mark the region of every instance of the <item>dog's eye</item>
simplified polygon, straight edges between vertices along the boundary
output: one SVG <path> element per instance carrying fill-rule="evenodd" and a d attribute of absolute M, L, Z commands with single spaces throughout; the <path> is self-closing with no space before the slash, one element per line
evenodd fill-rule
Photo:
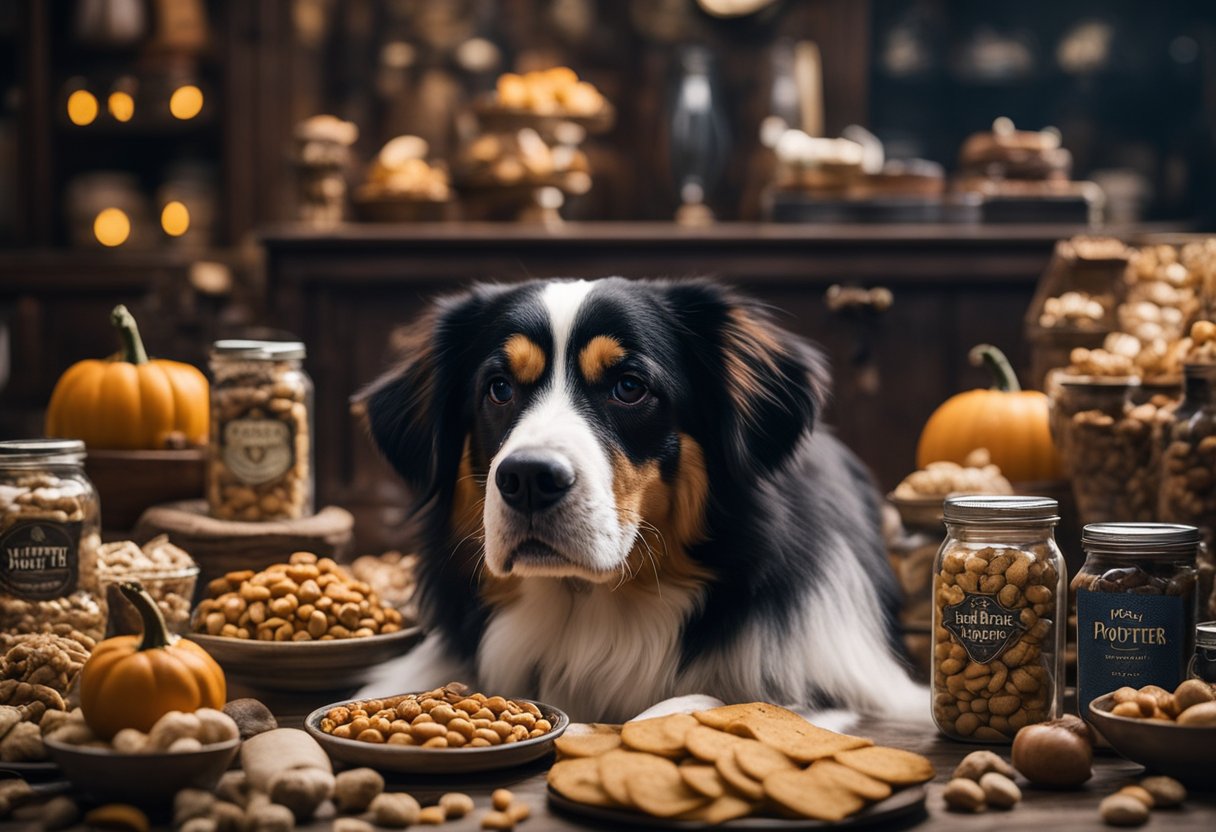
<path fill-rule="evenodd" d="M 619 402 L 630 405 L 640 403 L 646 396 L 648 391 L 643 382 L 635 376 L 627 375 L 621 377 L 614 386 L 612 392 L 613 398 Z"/>
<path fill-rule="evenodd" d="M 504 405 L 510 402 L 513 397 L 513 386 L 507 379 L 500 377 L 496 377 L 489 383 L 487 394 L 490 400 L 495 404 Z"/>

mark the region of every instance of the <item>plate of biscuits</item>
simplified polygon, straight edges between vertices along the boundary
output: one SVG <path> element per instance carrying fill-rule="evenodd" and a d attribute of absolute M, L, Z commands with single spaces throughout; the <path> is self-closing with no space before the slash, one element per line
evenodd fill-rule
<path fill-rule="evenodd" d="M 821 729 L 790 710 L 766 703 L 748 703 L 630 722 L 623 726 L 577 725 L 554 743 L 560 756 L 548 773 L 549 803 L 555 811 L 622 825 L 677 829 L 717 825 L 730 829 L 813 829 L 837 826 L 859 826 L 924 812 L 925 784 L 935 776 L 933 765 L 925 757 L 902 749 L 878 746 L 868 739 Z"/>

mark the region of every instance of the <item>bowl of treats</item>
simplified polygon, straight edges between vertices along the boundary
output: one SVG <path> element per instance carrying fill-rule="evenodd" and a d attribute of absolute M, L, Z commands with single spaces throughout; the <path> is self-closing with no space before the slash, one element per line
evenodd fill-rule
<path fill-rule="evenodd" d="M 559 709 L 538 702 L 472 693 L 464 685 L 453 683 L 442 688 L 379 699 L 339 702 L 319 708 L 307 717 L 305 727 L 334 759 L 355 766 L 368 766 L 380 770 L 411 773 L 463 773 L 505 768 L 525 764 L 551 753 L 553 745 L 569 725 L 569 717 Z"/>
<path fill-rule="evenodd" d="M 399 610 L 383 601 L 367 583 L 359 581 L 335 561 L 306 552 L 295 552 L 287 563 L 275 564 L 262 571 L 231 572 L 207 584 L 206 596 L 194 610 L 190 639 L 206 649 L 230 677 L 253 688 L 281 691 L 313 692 L 354 688 L 364 683 L 378 664 L 403 654 L 423 637 L 420 629 L 409 624 Z"/>
<path fill-rule="evenodd" d="M 170 542 L 167 535 L 159 535 L 142 546 L 128 540 L 113 541 L 99 546 L 97 552 L 97 577 L 108 606 L 111 631 L 120 634 L 139 633 L 142 625 L 138 611 L 122 596 L 119 585 L 127 581 L 138 581 L 155 601 L 170 631 L 179 635 L 189 630 L 191 602 L 200 570 L 188 553 Z"/>
<path fill-rule="evenodd" d="M 966 457 L 961 465 L 951 461 L 934 461 L 904 478 L 888 496 L 888 502 L 898 510 L 902 522 L 907 528 L 930 529 L 941 529 L 943 504 L 945 497 L 964 494 L 1013 494 L 1013 487 L 998 467 L 992 463 L 989 451 L 985 448 L 977 448 Z"/>
<path fill-rule="evenodd" d="M 1140 688 L 1124 687 L 1093 700 L 1089 706 L 1090 722 L 1120 755 L 1147 768 L 1195 786 L 1208 787 L 1216 786 L 1216 688 L 1201 680 L 1191 679 L 1182 682 L 1172 693 L 1154 684 Z"/>

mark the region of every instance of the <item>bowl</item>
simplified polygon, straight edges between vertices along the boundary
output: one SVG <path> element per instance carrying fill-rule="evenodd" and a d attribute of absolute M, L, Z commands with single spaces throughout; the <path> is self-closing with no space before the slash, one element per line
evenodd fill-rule
<path fill-rule="evenodd" d="M 170 632 L 181 635 L 189 630 L 193 595 L 200 570 L 197 565 L 174 570 L 157 570 L 107 571 L 98 573 L 98 581 L 109 608 L 111 631 L 120 634 L 137 634 L 142 632 L 142 620 L 134 605 L 118 591 L 118 584 L 129 581 L 138 582 L 148 591 L 160 610 Z"/>
<path fill-rule="evenodd" d="M 942 520 L 944 496 L 931 496 L 911 498 L 897 496 L 892 492 L 887 495 L 888 502 L 896 508 L 905 527 L 909 529 L 932 529 L 937 530 L 942 528 Z"/>
<path fill-rule="evenodd" d="M 419 774 L 452 774 L 489 771 L 523 765 L 552 753 L 554 741 L 563 734 L 569 725 L 569 716 L 553 706 L 530 700 L 516 699 L 535 705 L 552 725 L 551 730 L 541 736 L 507 744 L 482 748 L 424 748 L 413 746 L 378 744 L 336 737 L 321 731 L 320 722 L 331 708 L 349 705 L 349 700 L 335 702 L 313 711 L 305 720 L 305 728 L 322 746 L 332 759 L 356 766 L 365 766 L 384 771 Z"/>
<path fill-rule="evenodd" d="M 1097 730 L 1120 755 L 1153 771 L 1173 777 L 1190 785 L 1210 788 L 1216 785 L 1216 727 L 1181 726 L 1171 722 L 1117 716 L 1109 712 L 1114 707 L 1113 692 L 1093 700 L 1089 706 L 1090 721 Z"/>
<path fill-rule="evenodd" d="M 274 691 L 315 692 L 355 689 L 364 684 L 378 665 L 403 655 L 423 638 L 423 631 L 418 627 L 410 627 L 390 634 L 326 641 L 280 642 L 252 640 L 192 633 L 185 637 L 203 647 L 220 665 L 228 676 L 251 688 Z"/>
<path fill-rule="evenodd" d="M 48 754 L 76 789 L 98 802 L 128 803 L 155 810 L 171 805 L 175 793 L 184 788 L 213 789 L 236 755 L 240 745 L 239 738 L 213 744 L 198 751 L 173 753 L 126 754 L 107 749 L 74 746 L 46 738 L 44 742 Z"/>

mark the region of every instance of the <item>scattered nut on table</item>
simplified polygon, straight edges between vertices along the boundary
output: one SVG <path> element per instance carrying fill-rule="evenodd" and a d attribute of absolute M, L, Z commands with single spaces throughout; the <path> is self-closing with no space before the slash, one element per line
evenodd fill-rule
<path fill-rule="evenodd" d="M 1182 804 L 1187 799 L 1187 790 L 1181 782 L 1166 776 L 1151 776 L 1142 779 L 1138 784 L 1153 797 L 1155 808 L 1173 808 Z"/>
<path fill-rule="evenodd" d="M 975 781 L 963 778 L 955 778 L 948 782 L 943 790 L 942 796 L 948 808 L 954 811 L 979 813 L 986 808 L 986 801 L 984 789 Z"/>
<path fill-rule="evenodd" d="M 1140 826 L 1149 820 L 1150 810 L 1144 803 L 1129 795 L 1116 793 L 1108 796 L 1102 800 L 1099 806 L 1099 813 L 1102 819 L 1106 824 L 1114 826 Z"/>

